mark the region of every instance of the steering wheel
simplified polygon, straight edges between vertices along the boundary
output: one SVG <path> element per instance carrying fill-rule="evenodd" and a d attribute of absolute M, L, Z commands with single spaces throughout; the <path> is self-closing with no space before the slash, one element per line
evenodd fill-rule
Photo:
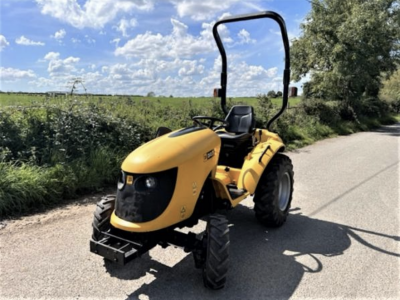
<path fill-rule="evenodd" d="M 222 119 L 212 117 L 204 116 L 195 116 L 191 118 L 193 119 L 192 120 L 200 126 L 206 126 L 215 131 L 219 129 L 227 127 L 229 124 L 230 123 Z M 222 124 L 214 128 L 214 123 L 217 122 L 221 122 Z M 209 120 L 209 122 L 207 123 L 202 122 L 199 120 Z"/>

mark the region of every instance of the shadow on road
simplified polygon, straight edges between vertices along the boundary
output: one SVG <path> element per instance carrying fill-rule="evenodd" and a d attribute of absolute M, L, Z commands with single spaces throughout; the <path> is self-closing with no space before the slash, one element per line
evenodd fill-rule
<path fill-rule="evenodd" d="M 160 299 L 289 299 L 296 289 L 305 273 L 317 273 L 323 270 L 323 264 L 314 254 L 330 257 L 340 255 L 351 246 L 350 236 L 359 242 L 366 246 L 383 253 L 400 257 L 400 255 L 386 251 L 370 244 L 360 237 L 355 231 L 360 231 L 371 234 L 375 234 L 399 241 L 399 237 L 385 235 L 321 220 L 310 218 L 301 214 L 298 209 L 293 209 L 287 223 L 282 228 L 270 230 L 258 224 L 255 220 L 252 209 L 240 205 L 228 215 L 231 224 L 230 231 L 230 267 L 226 286 L 223 290 L 217 291 L 206 290 L 202 285 L 201 271 L 194 268 L 193 258 L 189 255 L 172 268 L 164 265 L 152 259 L 147 255 L 123 267 L 105 264 L 106 268 L 110 275 L 121 279 L 130 280 L 138 279 L 148 272 L 154 275 L 155 279 L 151 283 L 143 285 L 127 298 L 130 299 Z M 298 260 L 307 261 L 307 264 L 302 264 Z"/>
<path fill-rule="evenodd" d="M 398 137 L 400 137 L 400 123 L 396 123 L 396 124 L 388 126 L 384 126 L 379 128 L 373 131 L 379 133 L 388 135 Z"/>

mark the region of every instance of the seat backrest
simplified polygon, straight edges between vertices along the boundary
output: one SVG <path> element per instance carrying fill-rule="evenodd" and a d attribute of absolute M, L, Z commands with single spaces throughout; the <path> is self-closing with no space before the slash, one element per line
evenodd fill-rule
<path fill-rule="evenodd" d="M 255 128 L 255 124 L 254 111 L 252 106 L 238 105 L 232 107 L 225 119 L 229 124 L 226 128 L 226 132 L 237 133 L 250 133 Z"/>

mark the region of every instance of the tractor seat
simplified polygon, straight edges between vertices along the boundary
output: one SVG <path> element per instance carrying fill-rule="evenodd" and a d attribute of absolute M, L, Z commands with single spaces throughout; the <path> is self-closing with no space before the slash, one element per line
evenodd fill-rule
<path fill-rule="evenodd" d="M 241 167 L 243 163 L 244 158 L 252 148 L 252 136 L 255 126 L 254 110 L 252 106 L 238 105 L 232 107 L 225 119 L 229 123 L 227 127 L 225 127 L 226 132 L 224 131 L 218 131 L 217 133 L 221 140 L 221 151 L 218 165 L 227 165 L 233 167 Z"/>
<path fill-rule="evenodd" d="M 225 120 L 230 124 L 225 128 L 226 132 L 221 131 L 217 132 L 221 139 L 231 140 L 240 139 L 244 136 L 251 135 L 253 131 L 255 126 L 254 111 L 252 106 L 239 105 L 233 106 L 227 115 Z"/>

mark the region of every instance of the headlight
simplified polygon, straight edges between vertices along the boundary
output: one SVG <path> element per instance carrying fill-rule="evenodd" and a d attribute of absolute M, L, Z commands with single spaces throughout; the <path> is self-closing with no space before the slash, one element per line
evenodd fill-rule
<path fill-rule="evenodd" d="M 136 177 L 136 179 L 134 181 L 134 187 L 136 191 L 140 193 L 141 192 L 147 193 L 148 192 L 155 189 L 158 185 L 158 179 L 155 177 L 157 176 L 147 175 L 143 175 Z"/>
<path fill-rule="evenodd" d="M 117 186 L 119 190 L 122 190 L 123 189 L 125 185 L 126 179 L 125 173 L 122 170 L 118 181 L 118 182 Z"/>
<path fill-rule="evenodd" d="M 157 185 L 157 181 L 155 177 L 149 176 L 145 178 L 145 184 L 147 188 L 152 189 L 156 187 Z"/>

